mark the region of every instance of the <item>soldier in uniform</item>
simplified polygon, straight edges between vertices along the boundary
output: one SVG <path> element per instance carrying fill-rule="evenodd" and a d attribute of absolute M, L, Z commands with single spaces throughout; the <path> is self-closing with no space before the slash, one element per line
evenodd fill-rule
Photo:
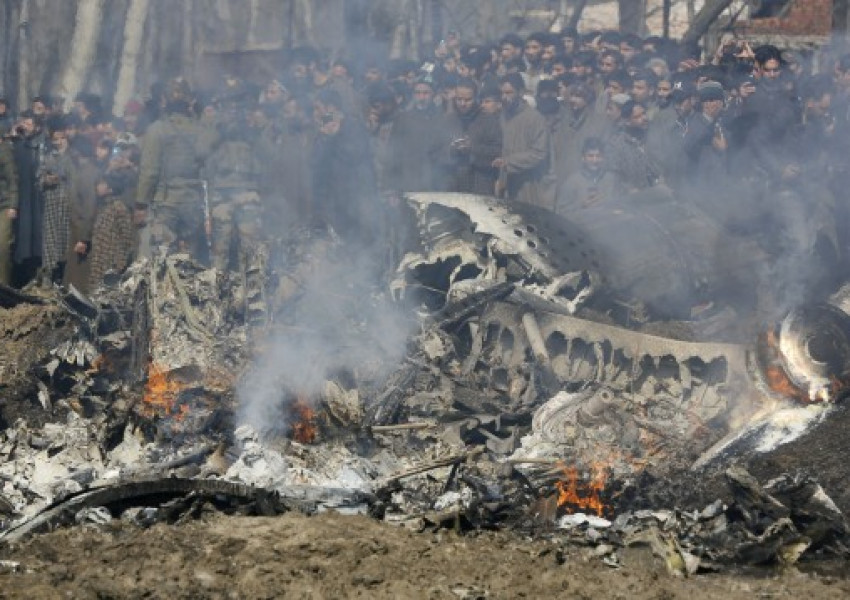
<path fill-rule="evenodd" d="M 137 224 L 146 219 L 148 209 L 152 209 L 151 228 L 151 244 L 167 252 L 185 248 L 197 257 L 202 256 L 205 216 L 205 193 L 201 172 L 204 162 L 216 140 L 215 129 L 198 121 L 193 114 L 191 91 L 185 79 L 177 77 L 168 83 L 165 90 L 165 106 L 163 116 L 149 127 L 144 138 L 141 155 L 135 217 Z"/>
<path fill-rule="evenodd" d="M 261 228 L 261 205 L 258 190 L 262 165 L 259 161 L 258 148 L 261 130 L 249 121 L 248 114 L 251 95 L 246 86 L 237 82 L 228 86 L 220 100 L 221 120 L 219 127 L 219 143 L 207 162 L 206 170 L 211 186 L 210 204 L 211 210 L 212 264 L 216 269 L 224 270 L 229 267 L 233 242 L 237 244 L 238 251 L 239 269 L 244 270 L 260 236 Z"/>
<path fill-rule="evenodd" d="M 14 221 L 17 217 L 18 197 L 18 183 L 11 143 L 3 140 L 0 144 L 0 283 L 11 286 L 12 266 L 12 249 L 14 241 Z"/>

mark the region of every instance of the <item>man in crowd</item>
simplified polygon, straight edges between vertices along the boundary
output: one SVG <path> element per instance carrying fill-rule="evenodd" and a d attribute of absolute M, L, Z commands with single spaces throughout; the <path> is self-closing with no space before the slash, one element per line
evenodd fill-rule
<path fill-rule="evenodd" d="M 612 198 L 614 194 L 614 180 L 606 164 L 604 144 L 599 138 L 589 137 L 583 141 L 581 167 L 567 178 L 559 190 L 556 212 L 568 217 L 577 211 L 601 204 Z"/>
<path fill-rule="evenodd" d="M 301 47 L 292 52 L 286 70 L 258 83 L 253 99 L 261 98 L 261 109 L 248 120 L 262 130 L 259 147 L 251 152 L 263 165 L 261 198 L 275 207 L 270 229 L 280 236 L 289 225 L 316 220 L 329 223 L 349 241 L 383 237 L 368 233 L 376 214 L 396 204 L 400 191 L 452 190 L 502 194 L 510 199 L 555 208 L 556 189 L 584 189 L 571 204 L 586 204 L 595 196 L 597 165 L 604 163 L 604 180 L 617 179 L 624 202 L 635 202 L 671 189 L 676 198 L 705 207 L 718 198 L 701 192 L 722 183 L 735 192 L 734 214 L 762 206 L 810 223 L 815 216 L 809 205 L 827 206 L 845 223 L 844 203 L 835 203 L 850 181 L 846 157 L 850 129 L 850 55 L 824 61 L 830 72 L 814 82 L 785 67 L 784 55 L 776 47 L 735 44 L 735 53 L 721 52 L 715 65 L 702 64 L 695 49 L 660 39 L 596 31 L 577 36 L 573 31 L 557 37 L 541 31 L 524 39 L 511 33 L 492 46 L 462 44 L 458 35 L 436 46 L 425 67 L 411 60 L 363 60 Z M 153 86 L 146 124 L 160 118 L 143 139 L 138 208 L 151 207 L 156 243 L 172 249 L 188 247 L 202 260 L 203 178 L 215 175 L 199 169 L 215 146 L 214 122 L 227 122 L 225 143 L 241 143 L 238 126 L 209 100 L 202 105 L 210 112 L 200 120 L 186 88 L 169 84 Z M 23 271 L 39 262 L 40 194 L 29 186 L 45 144 L 24 126 L 14 143 L 19 182 L 17 198 L 1 199 L 0 248 L 9 248 L 9 236 L 2 231 L 13 222 L 20 235 L 16 250 Z M 102 149 L 104 169 L 110 169 L 109 151 L 122 123 L 109 123 L 96 98 L 85 92 L 78 97 L 68 137 L 79 131 Z M 770 224 L 770 210 L 748 220 L 781 236 L 793 223 Z M 701 101 L 697 114 L 691 114 L 699 83 Z M 372 193 L 376 179 L 386 204 Z M 34 99 L 31 105 L 39 111 L 48 106 Z M 706 217 L 725 221 L 721 210 Z M 735 233 L 750 234 L 736 224 Z M 802 241 L 790 250 L 804 249 Z"/>
<path fill-rule="evenodd" d="M 546 123 L 542 115 L 523 100 L 524 85 L 522 77 L 518 74 L 510 74 L 503 77 L 500 82 L 502 109 L 502 155 L 493 161 L 492 166 L 500 170 L 501 191 L 511 200 L 543 206 L 545 201 L 540 187 L 548 165 L 548 150 L 549 144 Z"/>
<path fill-rule="evenodd" d="M 562 164 L 568 133 L 568 109 L 562 104 L 558 95 L 557 83 L 552 80 L 544 80 L 539 83 L 535 97 L 537 109 L 544 118 L 547 130 L 548 146 L 548 164 L 546 173 L 543 178 L 541 185 L 542 202 L 544 206 L 554 207 L 556 198 L 559 175 L 558 165 Z"/>
<path fill-rule="evenodd" d="M 394 121 L 389 141 L 389 165 L 385 171 L 389 188 L 398 192 L 447 190 L 450 184 L 449 167 L 449 151 L 452 139 L 452 133 L 446 114 L 434 104 L 435 85 L 432 77 L 426 75 L 418 78 L 413 87 L 413 99 L 411 107 L 397 115 Z"/>
<path fill-rule="evenodd" d="M 342 99 L 333 90 L 323 90 L 317 97 L 316 127 L 318 132 L 313 149 L 312 160 L 313 186 L 316 216 L 320 222 L 330 227 L 348 243 L 365 248 L 381 241 L 379 222 L 382 215 L 378 207 L 378 193 L 367 131 L 359 121 L 344 112 Z"/>
<path fill-rule="evenodd" d="M 749 112 L 753 119 L 752 126 L 744 140 L 751 159 L 750 164 L 752 169 L 757 169 L 769 179 L 775 181 L 779 180 L 788 181 L 799 176 L 799 166 L 792 159 L 789 146 L 791 126 L 796 120 L 797 109 L 794 100 L 783 85 L 783 67 L 781 53 L 776 47 L 767 45 L 755 49 L 755 71 L 758 77 L 755 92 L 749 100 Z"/>
<path fill-rule="evenodd" d="M 262 170 L 260 163 L 260 131 L 249 119 L 249 111 L 253 109 L 253 102 L 249 88 L 238 80 L 224 90 L 219 100 L 222 118 L 219 127 L 220 142 L 206 162 L 206 172 L 209 178 L 210 194 L 209 199 L 211 223 L 210 232 L 211 237 L 212 265 L 222 271 L 230 269 L 233 243 L 237 246 L 237 271 L 245 275 L 250 256 L 255 250 L 261 234 L 262 208 L 258 192 Z"/>
<path fill-rule="evenodd" d="M 672 90 L 669 97 L 669 106 L 661 110 L 651 122 L 647 134 L 647 148 L 650 155 L 657 156 L 664 180 L 676 184 L 688 176 L 687 161 L 687 156 L 684 150 L 684 139 L 688 129 L 690 118 L 693 112 L 693 98 L 695 93 L 689 85 L 681 83 Z"/>
<path fill-rule="evenodd" d="M 523 72 L 524 88 L 532 95 L 536 94 L 537 86 L 541 78 L 543 70 L 543 51 L 548 39 L 548 34 L 544 32 L 534 32 L 526 39 L 523 56 L 525 64 L 525 68 Z"/>
<path fill-rule="evenodd" d="M 609 145 L 609 163 L 616 179 L 619 190 L 624 193 L 635 193 L 657 186 L 662 180 L 660 168 L 656 160 L 648 154 L 646 144 L 648 121 L 645 106 L 630 100 L 622 106 L 621 114 L 622 118 L 620 129 L 612 138 Z"/>
<path fill-rule="evenodd" d="M 43 237 L 44 199 L 38 183 L 38 170 L 47 145 L 45 135 L 31 111 L 25 111 L 21 116 L 14 130 L 12 139 L 16 173 L 18 177 L 18 199 L 15 211 L 15 243 L 14 260 L 17 270 L 17 283 L 22 285 L 33 279 L 41 265 Z"/>
<path fill-rule="evenodd" d="M 471 191 L 472 185 L 472 171 L 470 160 L 471 141 L 467 133 L 470 127 L 480 113 L 480 108 L 477 96 L 478 92 L 477 86 L 472 80 L 462 79 L 457 84 L 452 104 L 452 110 L 449 114 L 449 124 L 452 134 L 452 140 L 450 144 L 450 152 L 453 165 L 452 181 L 449 188 L 454 191 Z"/>
<path fill-rule="evenodd" d="M 570 110 L 567 130 L 563 147 L 563 156 L 557 167 L 560 177 L 564 179 L 579 169 L 583 144 L 588 137 L 595 136 L 599 137 L 605 129 L 603 119 L 594 109 L 595 103 L 595 94 L 592 87 L 584 83 L 577 83 L 569 87 L 568 105 Z"/>
<path fill-rule="evenodd" d="M 18 180 L 15 166 L 15 162 L 11 143 L 5 139 L 0 141 L 0 283 L 8 286 L 12 284 L 12 254 L 14 242 L 15 224 L 18 213 L 17 209 L 18 203 Z"/>
<path fill-rule="evenodd" d="M 148 129 L 143 142 L 136 205 L 136 222 L 143 221 L 148 210 L 152 210 L 151 223 L 151 243 L 165 252 L 186 248 L 195 256 L 203 256 L 202 250 L 205 233 L 205 192 L 201 169 L 215 142 L 215 130 L 193 118 L 191 89 L 184 78 L 175 78 L 169 82 L 165 92 L 165 114 Z"/>
<path fill-rule="evenodd" d="M 721 116 L 725 103 L 725 94 L 722 85 L 717 82 L 711 81 L 701 84 L 698 88 L 700 110 L 689 120 L 687 130 L 684 137 L 684 150 L 689 162 L 689 170 L 698 175 L 690 183 L 696 185 L 698 189 L 711 190 L 710 195 L 717 196 L 716 186 L 721 185 L 727 180 L 728 173 L 726 166 L 728 143 L 725 127 L 721 120 Z"/>

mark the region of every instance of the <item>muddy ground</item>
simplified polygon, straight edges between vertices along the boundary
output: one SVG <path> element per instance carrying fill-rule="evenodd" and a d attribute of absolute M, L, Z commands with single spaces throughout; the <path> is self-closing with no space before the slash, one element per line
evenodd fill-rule
<path fill-rule="evenodd" d="M 38 536 L 18 546 L 0 548 L 0 559 L 19 563 L 16 569 L 7 562 L 0 563 L 0 598 L 169 598 L 485 598 L 687 598 L 693 600 L 712 598 L 850 598 L 850 580 L 837 575 L 804 573 L 799 570 L 700 575 L 681 580 L 667 574 L 663 563 L 647 549 L 632 548 L 622 553 L 622 568 L 607 567 L 589 548 L 563 548 L 553 541 L 528 541 L 509 534 L 489 532 L 458 534 L 449 530 L 414 532 L 361 517 L 327 514 L 311 517 L 291 513 L 278 517 L 231 517 L 210 513 L 199 520 L 177 525 L 159 524 L 145 530 L 118 522 L 101 529 L 77 527 Z"/>
<path fill-rule="evenodd" d="M 48 359 L 50 350 L 68 338 L 72 329 L 72 324 L 65 310 L 57 306 L 47 306 L 23 304 L 11 309 L 0 308 L 0 428 L 4 429 L 20 418 L 24 419 L 33 427 L 40 427 L 51 417 L 36 400 L 37 392 L 33 370 L 34 365 L 40 365 Z"/>

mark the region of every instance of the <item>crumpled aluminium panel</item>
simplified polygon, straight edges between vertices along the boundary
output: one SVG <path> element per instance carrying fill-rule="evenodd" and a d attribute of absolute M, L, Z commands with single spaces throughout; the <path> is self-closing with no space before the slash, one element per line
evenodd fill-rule
<path fill-rule="evenodd" d="M 407 196 L 416 214 L 422 245 L 404 257 L 392 285 L 397 295 L 416 294 L 417 285 L 431 290 L 423 304 L 435 310 L 472 290 L 508 281 L 516 286 L 509 298 L 493 302 L 455 328 L 457 361 L 461 373 L 481 389 L 503 394 L 518 406 L 538 406 L 548 398 L 550 427 L 537 417 L 537 432 L 547 430 L 546 451 L 576 451 L 579 438 L 591 454 L 593 444 L 632 446 L 632 455 L 641 455 L 667 435 L 681 443 L 690 439 L 706 448 L 731 427 L 755 413 L 751 382 L 747 370 L 747 348 L 743 345 L 681 341 L 576 317 L 574 313 L 593 297 L 623 293 L 607 276 L 622 269 L 576 224 L 532 207 L 510 205 L 495 199 L 471 195 L 426 193 Z M 590 387 L 597 391 L 589 397 L 571 395 L 567 403 L 559 392 Z M 593 419 L 583 403 L 607 398 Z M 703 431 L 710 422 L 716 433 L 697 442 L 695 432 Z M 563 433 L 560 441 L 553 438 L 554 430 Z M 691 276 L 688 268 L 676 276 Z M 545 377 L 534 376 L 543 370 Z"/>
<path fill-rule="evenodd" d="M 410 286 L 422 286 L 438 294 L 446 295 L 455 283 L 470 279 L 520 282 L 528 292 L 555 303 L 572 313 L 603 283 L 598 274 L 604 272 L 603 259 L 577 228 L 562 220 L 555 228 L 545 227 L 545 218 L 532 223 L 498 200 L 481 196 L 462 194 L 417 193 L 407 197 L 416 214 L 421 242 L 420 248 L 405 255 L 390 286 L 398 298 L 405 296 Z"/>

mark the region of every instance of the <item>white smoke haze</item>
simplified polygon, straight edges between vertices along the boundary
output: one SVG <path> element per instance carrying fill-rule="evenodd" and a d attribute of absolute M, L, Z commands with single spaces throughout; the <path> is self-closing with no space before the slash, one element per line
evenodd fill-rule
<path fill-rule="evenodd" d="M 415 35 L 410 30 L 409 3 L 403 0 L 328 2 L 261 0 L 249 3 L 235 1 L 170 3 L 139 0 L 111 3 L 100 0 L 84 0 L 76 2 L 10 2 L 5 9 L 8 33 L 2 44 L 8 58 L 2 74 L 4 91 L 18 96 L 12 102 L 18 110 L 28 107 L 33 96 L 46 93 L 61 97 L 67 107 L 78 91 L 100 94 L 104 110 L 120 116 L 128 99 L 149 100 L 152 85 L 177 75 L 187 76 L 196 92 L 214 93 L 226 75 L 236 72 L 259 89 L 272 79 L 287 80 L 289 55 L 294 48 L 313 45 L 325 56 L 351 60 L 358 75 L 369 59 L 411 58 L 419 62 L 432 61 L 433 48 L 443 31 L 459 30 L 464 43 L 493 43 L 517 26 L 506 9 L 486 16 L 483 2 L 477 17 L 465 23 L 455 21 L 459 12 L 447 9 L 460 3 L 428 3 L 446 7 Z M 377 367 L 390 372 L 404 355 L 406 341 L 413 328 L 379 286 L 380 268 L 373 252 L 340 252 L 310 271 L 310 277 L 298 282 L 300 292 L 270 329 L 257 358 L 239 388 L 240 420 L 264 429 L 282 426 L 282 403 L 289 393 L 313 400 L 320 396 L 327 380 Z M 710 181 L 702 190 L 689 175 L 673 190 L 676 201 L 694 204 L 723 228 L 742 219 L 739 213 L 757 207 L 741 237 L 772 249 L 752 258 L 750 287 L 758 290 L 757 306 L 739 307 L 741 333 L 780 321 L 789 310 L 831 292 L 842 273 L 830 273 L 817 248 L 820 239 L 834 239 L 834 232 L 822 232 L 827 224 L 835 228 L 835 219 L 817 209 L 823 180 L 785 191 L 765 174 L 749 175 L 757 184 L 743 184 L 732 176 L 728 182 Z M 593 2 L 582 28 L 615 27 L 614 19 L 593 20 L 606 3 Z M 829 75 L 831 60 L 846 49 L 846 42 L 837 39 L 833 50 L 824 50 L 821 70 Z M 716 274 L 730 271 L 722 256 L 703 256 Z M 794 145 L 794 160 L 823 151 L 817 147 L 803 147 L 802 140 Z M 733 163 L 750 155 L 752 148 L 743 147 L 726 162 Z M 676 257 L 657 249 L 653 259 L 675 261 Z M 781 149 L 760 148 L 760 154 L 779 157 Z M 713 204 L 704 202 L 707 197 L 722 198 Z M 837 243 L 839 253 L 847 250 Z"/>
<path fill-rule="evenodd" d="M 250 425 L 259 431 L 282 431 L 286 426 L 283 405 L 287 397 L 296 394 L 303 400 L 315 405 L 321 396 L 328 380 L 368 377 L 378 379 L 389 373 L 399 364 L 405 353 L 407 340 L 414 326 L 391 300 L 381 284 L 382 265 L 373 252 L 341 246 L 333 249 L 311 266 L 305 279 L 300 281 L 297 296 L 285 303 L 279 322 L 271 327 L 272 334 L 261 344 L 256 361 L 246 374 L 237 391 L 239 402 L 239 422 Z"/>

